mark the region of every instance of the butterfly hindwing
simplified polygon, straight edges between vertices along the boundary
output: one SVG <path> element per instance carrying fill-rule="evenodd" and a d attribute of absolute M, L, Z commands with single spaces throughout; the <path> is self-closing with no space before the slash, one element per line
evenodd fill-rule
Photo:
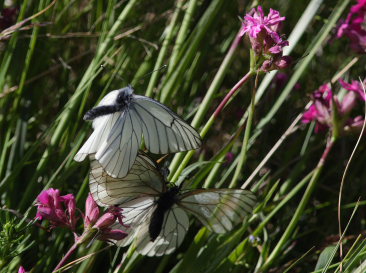
<path fill-rule="evenodd" d="M 220 233 L 228 232 L 252 212 L 256 201 L 254 194 L 249 191 L 240 189 L 209 189 L 183 190 L 172 184 L 168 187 L 156 163 L 145 154 L 140 152 L 128 175 L 123 178 L 114 178 L 108 175 L 97 161 L 92 159 L 92 169 L 90 175 L 90 189 L 95 200 L 102 206 L 118 205 L 122 209 L 123 221 L 128 228 L 121 226 L 117 221 L 113 228 L 120 228 L 130 234 L 122 240 L 115 243 L 119 246 L 125 246 L 133 242 L 138 253 L 149 256 L 159 256 L 172 253 L 182 242 L 189 227 L 188 213 L 192 214 L 213 232 Z"/>
<path fill-rule="evenodd" d="M 113 91 L 106 95 L 97 106 L 86 114 L 87 119 L 93 119 L 93 125 L 94 131 L 87 141 L 78 152 L 74 158 L 77 161 L 83 161 L 88 154 L 95 154 L 96 159 L 110 176 L 121 178 L 127 175 L 134 162 L 143 137 L 147 148 L 153 153 L 161 154 L 185 151 L 199 148 L 201 144 L 200 136 L 197 131 L 166 106 L 150 98 L 133 94 L 133 90 L 130 86 L 122 89 Z M 106 107 L 111 106 L 109 110 L 103 110 L 98 117 L 98 107 Z M 105 114 L 114 109 L 123 109 L 110 114 Z M 121 102 L 119 97 L 121 97 L 126 100 Z"/>
<path fill-rule="evenodd" d="M 142 225 L 137 234 L 136 247 L 137 252 L 143 255 L 152 256 L 157 256 L 166 255 L 172 253 L 175 249 L 179 247 L 183 240 L 189 227 L 189 219 L 187 213 L 182 209 L 175 205 L 167 211 L 164 215 L 163 225 L 159 235 L 154 241 L 151 241 L 148 230 L 148 224 Z"/>
<path fill-rule="evenodd" d="M 246 216 L 251 213 L 256 202 L 255 195 L 250 191 L 239 189 L 200 189 L 189 191 L 181 195 L 178 204 L 181 208 L 194 215 L 208 228 L 212 231 L 218 233 L 223 233 L 228 232 Z"/>
<path fill-rule="evenodd" d="M 152 196 L 157 195 L 164 190 L 165 185 L 164 183 L 164 179 L 158 171 L 154 162 L 144 154 L 140 152 L 137 157 L 128 175 L 123 178 L 115 178 L 108 175 L 103 169 L 101 164 L 91 156 L 91 169 L 89 179 L 90 192 L 91 192 L 95 201 L 101 206 L 109 206 L 122 204 L 137 198 L 144 196 Z"/>

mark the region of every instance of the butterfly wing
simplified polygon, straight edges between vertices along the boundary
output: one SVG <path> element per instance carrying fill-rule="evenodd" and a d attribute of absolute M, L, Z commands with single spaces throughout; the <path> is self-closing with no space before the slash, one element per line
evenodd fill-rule
<path fill-rule="evenodd" d="M 149 233 L 148 231 L 150 220 L 141 225 L 139 229 L 136 233 L 136 239 L 135 243 L 137 252 L 143 255 L 152 256 L 157 256 L 166 255 L 172 253 L 175 249 L 179 247 L 183 240 L 189 227 L 189 219 L 187 213 L 182 209 L 175 205 L 165 213 L 162 228 L 157 238 L 152 242 L 150 239 Z"/>
<path fill-rule="evenodd" d="M 200 189 L 187 192 L 182 194 L 178 203 L 178 206 L 191 213 L 197 217 L 204 225 L 212 231 L 218 233 L 224 233 L 232 230 L 234 226 L 243 220 L 244 216 L 251 214 L 256 202 L 255 195 L 250 191 L 238 189 Z"/>
<path fill-rule="evenodd" d="M 103 167 L 106 172 L 113 177 L 118 177 L 120 178 L 126 176 L 134 162 L 141 144 L 142 130 L 139 119 L 129 110 L 127 109 L 119 113 L 120 116 L 113 126 L 106 140 L 102 144 L 96 153 L 95 157 Z"/>
<path fill-rule="evenodd" d="M 143 134 L 146 146 L 151 153 L 161 154 L 178 152 L 196 149 L 201 146 L 201 140 L 200 136 L 195 129 L 188 124 L 170 109 L 166 106 L 150 98 L 144 96 L 134 95 L 131 104 L 131 110 L 140 120 Z"/>
<path fill-rule="evenodd" d="M 146 155 L 140 152 L 126 177 L 120 178 L 115 178 L 108 175 L 103 169 L 101 164 L 91 156 L 91 167 L 89 183 L 90 189 L 94 199 L 99 206 L 105 206 L 120 205 L 143 196 L 156 196 L 165 189 L 164 179 L 160 173 L 158 172 L 156 164 Z"/>
<path fill-rule="evenodd" d="M 115 114 L 102 117 L 101 117 L 97 119 L 101 119 L 99 125 L 95 129 L 88 139 L 80 149 L 76 155 L 74 156 L 74 160 L 80 162 L 84 160 L 89 154 L 93 154 L 97 152 L 98 150 L 108 137 L 109 134 L 115 123 L 118 119 L 120 113 L 115 113 Z"/>
<path fill-rule="evenodd" d="M 105 142 L 109 135 L 111 130 L 116 122 L 120 116 L 120 113 L 113 113 L 115 114 L 98 117 L 93 120 L 93 125 L 94 131 L 88 139 L 75 156 L 74 159 L 76 161 L 82 161 L 90 154 L 96 153 L 103 143 Z M 118 90 L 114 90 L 106 95 L 100 102 L 97 106 L 108 105 L 112 105 L 116 99 L 118 95 Z"/>
<path fill-rule="evenodd" d="M 99 103 L 97 106 L 111 105 L 115 104 L 115 102 L 120 91 L 121 90 L 114 90 L 110 92 L 105 96 L 103 98 Z M 109 115 L 103 115 L 105 116 L 98 117 L 94 119 L 92 123 L 93 129 L 95 129 L 101 126 L 105 121 Z"/>
<path fill-rule="evenodd" d="M 139 232 L 142 227 L 148 223 L 152 213 L 156 206 L 155 203 L 157 197 L 149 196 L 145 196 L 123 203 L 118 207 L 122 207 L 123 222 L 127 227 L 122 226 L 117 220 L 112 227 L 114 229 L 118 229 L 126 231 L 128 234 L 128 236 L 122 240 L 118 241 L 115 241 L 115 244 L 120 247 L 126 246 L 132 243 L 137 237 L 141 237 L 143 235 L 139 235 Z"/>

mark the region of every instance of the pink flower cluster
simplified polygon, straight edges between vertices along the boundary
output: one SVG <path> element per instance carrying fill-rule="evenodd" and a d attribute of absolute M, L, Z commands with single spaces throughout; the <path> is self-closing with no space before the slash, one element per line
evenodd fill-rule
<path fill-rule="evenodd" d="M 76 202 L 74 197 L 71 193 L 63 196 L 60 195 L 60 190 L 51 188 L 40 193 L 37 199 L 37 204 L 36 204 L 38 208 L 36 217 L 40 220 L 46 219 L 50 221 L 52 228 L 59 226 L 70 228 L 73 232 L 75 230 L 76 220 Z"/>
<path fill-rule="evenodd" d="M 90 193 L 89 193 L 88 197 L 86 201 L 86 206 L 84 220 L 84 229 L 88 230 L 89 229 L 94 229 L 98 230 L 98 234 L 97 239 L 105 241 L 114 240 L 118 241 L 123 239 L 127 236 L 127 232 L 117 229 L 110 228 L 115 224 L 117 220 L 123 226 L 128 227 L 123 224 L 122 219 L 123 218 L 122 213 L 122 209 L 118 207 L 110 207 L 106 213 L 99 217 L 100 213 L 99 208 L 95 201 Z"/>
<path fill-rule="evenodd" d="M 265 17 L 262 7 L 258 6 L 257 10 L 253 9 L 247 14 L 245 15 L 240 34 L 242 36 L 248 34 L 252 47 L 256 55 L 264 58 L 261 68 L 262 71 L 267 72 L 273 70 L 282 69 L 288 67 L 291 62 L 291 58 L 288 56 L 283 56 L 283 47 L 289 45 L 288 41 L 282 39 L 278 32 L 279 27 L 281 22 L 285 20 L 285 17 L 281 17 L 278 11 L 270 9 L 269 15 Z"/>
<path fill-rule="evenodd" d="M 49 220 L 52 228 L 59 227 L 65 227 L 70 229 L 75 232 L 77 220 L 76 213 L 77 208 L 76 207 L 75 197 L 71 194 L 61 196 L 59 190 L 51 188 L 41 192 L 37 198 L 37 213 L 36 217 L 40 220 Z M 77 240 L 83 238 L 89 231 L 96 230 L 98 231 L 96 239 L 105 241 L 114 240 L 121 240 L 127 236 L 126 232 L 121 230 L 110 228 L 116 223 L 117 219 L 121 225 L 123 225 L 122 218 L 122 209 L 115 207 L 111 207 L 105 214 L 100 217 L 100 211 L 90 192 L 86 201 L 85 210 L 85 215 L 83 215 L 84 225 L 84 231 L 81 237 L 76 236 Z"/>
<path fill-rule="evenodd" d="M 339 27 L 337 33 L 337 37 L 340 38 L 346 35 L 350 39 L 351 43 L 351 47 L 355 52 L 360 53 L 365 53 L 366 47 L 366 31 L 365 27 L 366 7 L 366 0 L 358 0 L 357 4 L 351 7 L 351 9 L 346 19 L 342 23 Z"/>
<path fill-rule="evenodd" d="M 340 82 L 341 86 L 348 91 L 341 100 L 336 96 L 333 93 L 329 84 L 325 84 L 313 93 L 312 97 L 313 103 L 307 111 L 303 114 L 302 123 L 308 123 L 312 121 L 316 121 L 315 133 L 317 133 L 334 127 L 336 122 L 338 123 L 338 127 L 345 132 L 350 131 L 358 130 L 362 127 L 364 120 L 362 116 L 357 116 L 353 118 L 349 117 L 350 112 L 355 108 L 358 99 L 365 102 L 366 98 L 364 94 L 361 83 L 354 81 L 350 84 L 341 79 Z"/>

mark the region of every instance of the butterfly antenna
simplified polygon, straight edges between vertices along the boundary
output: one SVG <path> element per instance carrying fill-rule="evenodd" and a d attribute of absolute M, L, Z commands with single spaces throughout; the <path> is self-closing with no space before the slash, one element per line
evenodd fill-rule
<path fill-rule="evenodd" d="M 162 70 L 167 68 L 168 65 L 166 64 L 162 66 L 161 67 L 150 72 L 142 76 L 138 79 L 137 80 L 143 79 L 144 78 L 154 73 L 155 72 Z"/>

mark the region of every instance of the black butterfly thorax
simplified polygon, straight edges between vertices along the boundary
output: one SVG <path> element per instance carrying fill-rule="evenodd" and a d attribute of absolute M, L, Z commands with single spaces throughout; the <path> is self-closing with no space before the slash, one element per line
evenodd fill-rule
<path fill-rule="evenodd" d="M 156 203 L 156 207 L 153 213 L 152 214 L 149 225 L 149 230 L 150 240 L 153 241 L 157 238 L 161 231 L 164 219 L 165 214 L 178 200 L 179 187 L 178 186 L 174 186 L 170 188 L 165 192 L 161 193 L 159 197 L 155 202 Z"/>
<path fill-rule="evenodd" d="M 88 111 L 84 116 L 84 120 L 92 120 L 98 117 L 104 116 L 105 115 L 112 114 L 117 112 L 121 112 L 128 108 L 130 104 L 133 97 L 133 91 L 134 93 L 133 87 L 129 86 L 118 90 L 118 94 L 114 104 L 97 106 Z"/>

